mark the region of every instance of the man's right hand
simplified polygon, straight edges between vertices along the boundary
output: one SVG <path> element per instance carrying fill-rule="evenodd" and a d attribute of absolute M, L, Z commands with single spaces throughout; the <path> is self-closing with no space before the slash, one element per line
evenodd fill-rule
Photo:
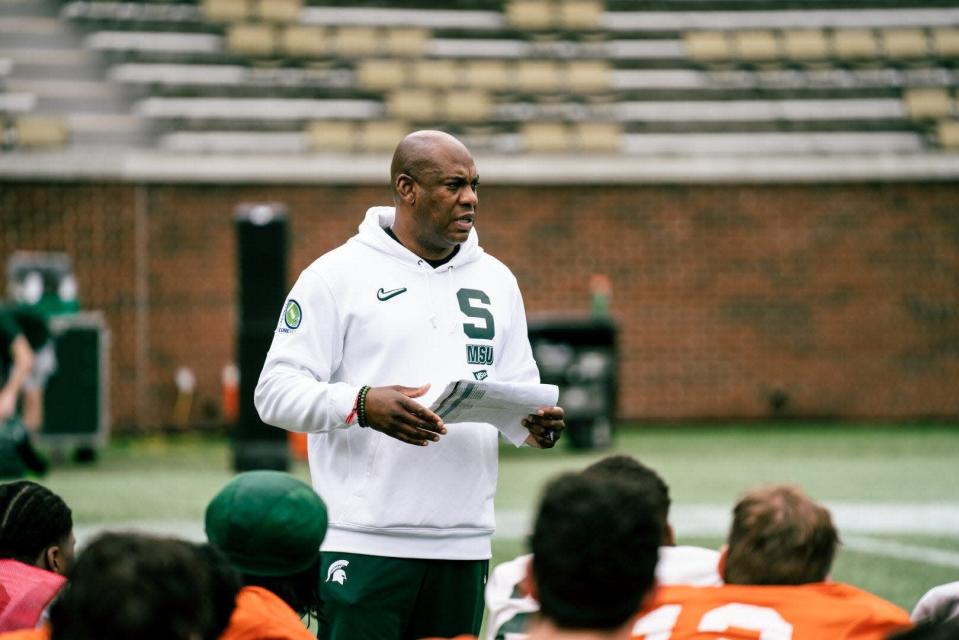
<path fill-rule="evenodd" d="M 411 399 L 424 395 L 431 385 L 427 384 L 417 388 L 413 388 L 397 385 L 371 388 L 367 393 L 365 414 L 367 426 L 411 445 L 425 446 L 431 441 L 438 441 L 440 436 L 446 434 L 446 429 L 441 418 L 426 407 Z"/>

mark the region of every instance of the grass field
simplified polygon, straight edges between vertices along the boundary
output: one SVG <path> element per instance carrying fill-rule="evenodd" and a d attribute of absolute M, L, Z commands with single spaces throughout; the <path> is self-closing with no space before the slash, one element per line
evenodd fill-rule
<path fill-rule="evenodd" d="M 613 450 L 598 452 L 574 452 L 562 447 L 550 452 L 502 447 L 497 509 L 499 529 L 494 539 L 494 563 L 522 554 L 531 511 L 544 481 L 560 471 L 580 468 L 612 451 L 632 453 L 658 470 L 672 487 L 673 519 L 681 543 L 718 547 L 723 541 L 729 510 L 742 489 L 764 482 L 794 482 L 832 509 L 845 543 L 835 566 L 834 577 L 868 589 L 909 609 L 928 588 L 959 577 L 959 425 L 854 425 L 792 423 L 785 425 L 662 427 L 620 427 Z M 197 537 L 202 535 L 202 515 L 206 503 L 231 476 L 229 444 L 223 439 L 178 436 L 115 440 L 93 465 L 70 464 L 56 467 L 45 482 L 72 506 L 82 539 L 100 528 L 132 525 Z M 309 474 L 303 462 L 294 464 L 293 473 L 307 480 Z"/>

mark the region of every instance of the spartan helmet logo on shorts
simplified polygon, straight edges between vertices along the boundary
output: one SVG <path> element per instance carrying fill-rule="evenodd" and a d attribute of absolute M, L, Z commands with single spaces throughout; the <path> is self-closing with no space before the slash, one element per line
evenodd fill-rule
<path fill-rule="evenodd" d="M 343 586 L 347 578 L 345 568 L 349 565 L 349 561 L 345 560 L 337 560 L 332 563 L 328 569 L 328 573 L 326 582 L 335 582 Z"/>

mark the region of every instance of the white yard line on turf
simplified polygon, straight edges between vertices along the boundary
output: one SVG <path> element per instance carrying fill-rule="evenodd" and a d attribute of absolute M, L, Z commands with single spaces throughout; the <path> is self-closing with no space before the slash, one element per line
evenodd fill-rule
<path fill-rule="evenodd" d="M 954 568 L 959 568 L 959 552 L 938 549 L 912 544 L 908 544 L 860 536 L 842 536 L 843 547 L 853 551 L 911 561 L 917 561 L 930 565 Z"/>
<path fill-rule="evenodd" d="M 959 503 L 872 503 L 826 502 L 828 507 L 841 534 L 913 534 L 959 536 Z M 685 536 L 710 536 L 725 537 L 730 521 L 730 506 L 702 504 L 698 505 L 673 505 L 669 518 L 681 540 Z M 497 535 L 507 538 L 518 538 L 527 535 L 533 514 L 517 510 L 503 510 L 497 512 Z"/>
<path fill-rule="evenodd" d="M 920 504 L 898 503 L 827 503 L 846 548 L 854 551 L 921 562 L 937 566 L 959 568 L 959 552 L 868 537 L 883 534 L 906 534 L 956 536 L 959 532 L 959 503 L 936 503 Z M 685 537 L 725 537 L 729 525 L 730 507 L 717 505 L 675 505 L 671 510 L 671 519 L 680 541 Z M 205 540 L 202 522 L 185 520 L 138 520 L 75 527 L 78 544 L 82 546 L 102 530 L 134 530 L 179 537 L 195 541 Z M 503 539 L 521 539 L 527 537 L 533 513 L 523 510 L 498 510 L 496 537 Z"/>

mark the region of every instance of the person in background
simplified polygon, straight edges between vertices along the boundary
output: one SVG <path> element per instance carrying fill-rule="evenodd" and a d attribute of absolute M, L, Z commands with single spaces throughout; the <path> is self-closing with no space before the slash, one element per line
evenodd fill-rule
<path fill-rule="evenodd" d="M 61 498 L 45 487 L 30 481 L 17 481 L 0 485 L 0 632 L 34 628 L 45 622 L 47 609 L 66 581 L 64 575 L 73 561 L 75 543 L 71 511 Z"/>
<path fill-rule="evenodd" d="M 209 502 L 205 517 L 205 528 L 210 545 L 222 553 L 240 576 L 243 586 L 237 595 L 235 608 L 221 640 L 314 640 L 314 635 L 308 631 L 301 620 L 304 615 L 316 619 L 319 607 L 319 576 L 320 546 L 326 533 L 327 515 L 324 503 L 310 486 L 288 474 L 274 471 L 253 471 L 238 474 Z"/>
<path fill-rule="evenodd" d="M 913 609 L 910 616 L 914 623 L 927 622 L 937 623 L 952 619 L 959 620 L 959 581 L 939 585 L 931 589 L 921 597 Z"/>
<path fill-rule="evenodd" d="M 632 625 L 655 588 L 655 573 L 662 536 L 662 522 L 656 517 L 653 505 L 656 499 L 649 488 L 627 476 L 598 473 L 566 473 L 547 483 L 537 509 L 530 541 L 531 560 L 526 563 L 522 589 L 539 603 L 539 613 L 530 619 L 527 631 L 529 640 L 624 640 L 630 637 Z M 469 640 L 473 636 L 459 636 L 454 640 Z"/>
<path fill-rule="evenodd" d="M 0 306 L 0 475 L 10 477 L 22 476 L 24 467 L 40 475 L 46 474 L 47 462 L 34 447 L 30 437 L 39 431 L 42 424 L 43 391 L 48 377 L 57 367 L 45 320 L 28 312 L 20 312 Z"/>
<path fill-rule="evenodd" d="M 117 639 L 160 640 L 215 640 L 221 636 L 232 606 L 237 580 L 223 579 L 230 574 L 211 566 L 213 555 L 196 544 L 173 538 L 166 538 L 137 533 L 108 532 L 100 535 L 81 551 L 68 574 L 68 585 L 50 608 L 50 640 L 94 640 Z"/>
<path fill-rule="evenodd" d="M 721 579 L 718 572 L 719 553 L 714 550 L 690 546 L 676 546 L 674 528 L 668 521 L 670 502 L 669 487 L 657 473 L 631 456 L 618 454 L 606 457 L 584 469 L 583 474 L 605 474 L 626 478 L 640 485 L 651 499 L 653 514 L 661 530 L 659 561 L 656 571 L 658 585 L 681 584 L 703 586 L 721 584 Z M 525 631 L 531 614 L 539 610 L 539 603 L 523 590 L 523 579 L 532 556 L 527 554 L 499 565 L 493 570 L 486 588 L 487 615 L 486 640 L 520 640 L 525 637 Z"/>
<path fill-rule="evenodd" d="M 710 640 L 721 637 L 731 640 L 754 639 L 758 636 L 799 640 L 881 640 L 891 632 L 910 626 L 908 614 L 898 607 L 874 595 L 846 584 L 828 581 L 828 577 L 839 543 L 839 537 L 828 510 L 814 502 L 799 489 L 788 485 L 772 485 L 751 490 L 736 504 L 726 546 L 721 552 L 720 572 L 726 584 L 716 587 L 669 586 L 658 589 L 656 596 L 633 630 L 633 639 Z"/>

